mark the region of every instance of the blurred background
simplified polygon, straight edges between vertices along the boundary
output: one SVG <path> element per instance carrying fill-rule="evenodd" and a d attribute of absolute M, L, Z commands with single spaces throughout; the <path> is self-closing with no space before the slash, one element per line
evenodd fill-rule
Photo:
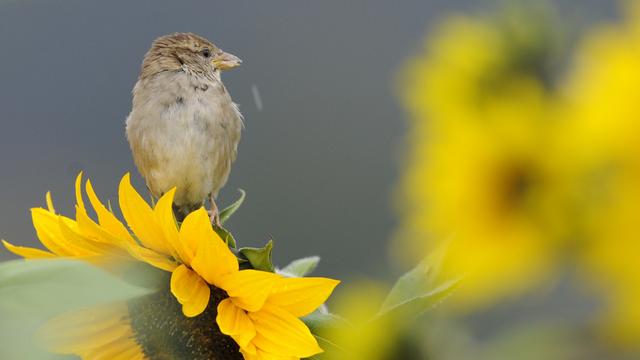
<path fill-rule="evenodd" d="M 36 245 L 28 208 L 44 205 L 44 193 L 51 190 L 60 212 L 72 214 L 73 179 L 81 169 L 93 181 L 100 196 L 113 200 L 122 174 L 131 170 L 141 191 L 144 186 L 133 164 L 124 133 L 124 121 L 131 107 L 131 89 L 135 83 L 142 58 L 155 37 L 177 31 L 191 31 L 202 35 L 245 60 L 242 67 L 224 75 L 227 87 L 245 115 L 246 127 L 232 175 L 221 195 L 221 204 L 233 202 L 240 187 L 248 192 L 247 202 L 229 225 L 241 243 L 259 245 L 272 237 L 277 240 L 275 262 L 283 264 L 297 256 L 319 254 L 323 259 L 320 270 L 324 275 L 389 277 L 387 249 L 396 221 L 392 205 L 392 190 L 397 181 L 407 122 L 394 88 L 399 70 L 407 58 L 422 48 L 425 32 L 450 13 L 460 11 L 492 11 L 499 1 L 404 1 L 398 4 L 385 1 L 186 1 L 74 1 L 2 0 L 0 10 L 0 122 L 0 168 L 3 174 L 0 195 L 0 236 L 17 244 Z M 566 20 L 578 28 L 590 23 L 616 16 L 613 2 L 558 1 Z M 257 106 L 252 89 L 257 88 L 263 110 Z M 366 256 L 358 255 L 362 246 L 367 246 Z M 0 252 L 0 258 L 9 258 L 6 252 Z"/>
<path fill-rule="evenodd" d="M 636 227 L 640 201 L 640 90 L 640 8 L 631 1 L 564 0 L 548 1 L 328 1 L 143 1 L 0 0 L 0 168 L 3 174 L 0 190 L 0 237 L 20 245 L 37 245 L 28 208 L 44 205 L 44 193 L 51 190 L 59 212 L 73 215 L 73 179 L 82 169 L 103 199 L 115 200 L 117 185 L 123 173 L 131 171 L 139 190 L 145 189 L 134 167 L 124 135 L 124 120 L 130 110 L 132 89 L 143 57 L 153 38 L 179 30 L 199 33 L 244 60 L 243 66 L 222 76 L 244 115 L 246 127 L 229 183 L 221 193 L 220 204 L 232 203 L 239 187 L 249 192 L 246 202 L 228 226 L 242 246 L 258 246 L 275 239 L 274 263 L 283 265 L 298 257 L 317 254 L 323 257 L 318 274 L 349 280 L 367 278 L 387 283 L 431 253 L 443 251 L 438 279 L 465 278 L 446 305 L 424 323 L 392 332 L 369 328 L 362 349 L 395 337 L 415 356 L 394 357 L 406 359 L 637 359 L 640 340 L 640 266 L 640 237 Z M 367 282 L 345 292 L 337 308 L 367 319 L 365 303 L 390 286 Z M 374 359 L 361 353 L 353 359 Z M 0 260 L 13 257 L 0 251 Z"/>

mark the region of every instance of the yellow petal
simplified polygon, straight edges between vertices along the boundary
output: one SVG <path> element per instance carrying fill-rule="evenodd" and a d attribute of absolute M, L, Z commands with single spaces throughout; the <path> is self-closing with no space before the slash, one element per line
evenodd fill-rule
<path fill-rule="evenodd" d="M 123 239 L 116 236 L 94 222 L 84 213 L 78 210 L 78 223 L 86 230 L 94 236 L 93 240 L 97 242 L 106 244 L 111 246 L 112 250 L 110 254 L 126 260 L 135 259 L 149 264 L 160 269 L 171 272 L 177 267 L 177 264 L 165 255 L 143 247 L 136 242 L 128 239 Z"/>
<path fill-rule="evenodd" d="M 241 348 L 247 347 L 256 334 L 256 331 L 253 323 L 244 310 L 238 307 L 229 299 L 225 299 L 218 304 L 217 311 L 217 316 L 216 320 L 221 332 L 232 337 Z"/>
<path fill-rule="evenodd" d="M 294 356 L 280 356 L 268 353 L 261 350 L 257 349 L 252 353 L 242 348 L 240 350 L 244 357 L 244 360 L 299 360 L 299 358 Z"/>
<path fill-rule="evenodd" d="M 41 327 L 37 334 L 38 339 L 49 351 L 64 354 L 78 354 L 82 359 L 103 360 L 142 360 L 146 358 L 140 346 L 136 343 L 130 322 L 127 305 L 123 302 L 117 302 L 83 309 L 67 313 L 50 320 Z"/>
<path fill-rule="evenodd" d="M 279 275 L 269 272 L 253 270 L 242 270 L 229 275 L 224 278 L 219 287 L 225 290 L 235 304 L 240 307 L 248 311 L 257 311 L 263 306 L 273 287 L 280 279 Z"/>
<path fill-rule="evenodd" d="M 105 229 L 101 227 L 94 221 L 89 217 L 87 213 L 83 211 L 76 205 L 76 221 L 78 225 L 79 232 L 97 242 L 108 243 L 108 244 L 117 245 L 121 244 L 121 240 L 115 238 L 112 234 L 108 233 Z"/>
<path fill-rule="evenodd" d="M 83 255 L 85 252 L 76 245 L 68 241 L 62 234 L 59 225 L 59 216 L 44 209 L 40 208 L 31 209 L 32 221 L 39 240 L 48 250 L 59 256 L 72 256 Z"/>
<path fill-rule="evenodd" d="M 26 259 L 32 259 L 53 258 L 57 256 L 54 254 L 40 249 L 20 246 L 16 246 L 2 239 L 2 243 L 6 249 L 13 253 Z"/>
<path fill-rule="evenodd" d="M 77 353 L 99 348 L 118 340 L 132 335 L 130 325 L 127 321 L 128 310 L 125 303 L 116 302 L 108 304 L 85 308 L 60 315 L 46 322 L 37 332 L 37 337 L 45 346 L 49 350 L 56 353 Z"/>
<path fill-rule="evenodd" d="M 166 242 L 161 228 L 157 222 L 152 209 L 133 187 L 130 182 L 130 175 L 126 174 L 121 180 L 119 188 L 119 202 L 124 217 L 127 223 L 143 245 L 153 250 L 164 254 L 171 255 L 169 244 Z"/>
<path fill-rule="evenodd" d="M 50 212 L 55 213 L 55 210 L 52 199 L 51 194 L 52 193 L 48 192 L 46 194 L 46 201 L 47 207 Z"/>
<path fill-rule="evenodd" d="M 257 349 L 251 342 L 244 347 L 240 347 L 240 352 L 242 353 L 245 360 L 259 359 Z"/>
<path fill-rule="evenodd" d="M 92 239 L 98 241 L 99 234 L 95 230 L 97 225 L 80 206 L 76 205 L 76 221 L 78 230 L 83 234 Z"/>
<path fill-rule="evenodd" d="M 273 305 L 267 303 L 260 311 L 247 313 L 253 321 L 257 333 L 252 342 L 259 349 L 267 353 L 279 356 L 288 356 L 302 358 L 310 357 L 323 351 L 305 324 L 290 313 Z"/>
<path fill-rule="evenodd" d="M 81 186 L 83 173 L 81 171 L 77 176 L 75 182 L 75 193 L 77 206 L 83 211 L 86 211 L 82 195 Z"/>
<path fill-rule="evenodd" d="M 281 278 L 274 287 L 272 292 L 267 301 L 289 312 L 298 318 L 309 314 L 323 304 L 340 282 L 336 280 L 325 278 Z"/>
<path fill-rule="evenodd" d="M 172 272 L 178 267 L 178 264 L 170 260 L 166 255 L 158 253 L 152 250 L 143 247 L 136 244 L 127 244 L 127 251 L 135 258 L 148 264 L 165 271 Z"/>
<path fill-rule="evenodd" d="M 149 249 L 143 248 L 134 242 L 131 242 L 127 239 L 122 239 L 117 237 L 90 219 L 87 214 L 77 209 L 77 222 L 84 235 L 89 236 L 91 240 L 101 246 L 109 248 L 108 255 L 129 261 L 135 259 L 147 262 L 139 253 L 146 250 L 146 253 L 150 253 L 154 254 L 153 259 L 160 258 L 164 263 L 169 265 L 169 272 L 176 266 L 166 256 L 156 253 Z M 166 270 L 168 266 L 158 266 Z"/>
<path fill-rule="evenodd" d="M 90 181 L 88 180 L 86 184 L 86 189 L 89 200 L 97 215 L 100 225 L 117 237 L 131 243 L 135 243 L 135 240 L 122 222 L 118 220 L 116 216 L 107 209 L 99 199 L 94 190 Z"/>
<path fill-rule="evenodd" d="M 123 337 L 105 344 L 104 345 L 79 354 L 82 359 L 101 360 L 123 360 L 146 359 L 142 350 L 135 340 L 131 337 Z"/>
<path fill-rule="evenodd" d="M 103 255 L 110 255 L 123 257 L 127 257 L 126 246 L 122 244 L 126 241 L 118 238 L 111 234 L 99 225 L 92 219 L 80 207 L 76 205 L 76 223 L 69 223 L 65 226 L 82 238 L 80 241 L 84 244 L 83 247 L 93 251 L 98 254 Z M 63 231 L 63 235 L 69 239 L 74 239 L 75 237 L 67 235 L 69 234 Z M 77 240 L 72 240 L 78 244 Z"/>
<path fill-rule="evenodd" d="M 97 255 L 106 256 L 116 256 L 120 252 L 118 247 L 112 244 L 93 241 L 82 234 L 77 232 L 71 228 L 72 223 L 67 222 L 62 217 L 58 217 L 58 221 L 59 227 L 62 237 L 77 248 L 75 256 L 82 257 L 89 257 Z"/>
<path fill-rule="evenodd" d="M 207 213 L 202 207 L 187 216 L 181 226 L 179 237 L 181 242 L 191 249 L 195 249 L 195 254 L 191 263 L 191 267 L 210 284 L 218 286 L 224 276 L 231 273 L 238 271 L 239 265 L 236 257 L 230 250 L 225 242 L 214 232 Z"/>
<path fill-rule="evenodd" d="M 201 242 L 208 241 L 218 236 L 213 229 L 208 215 L 204 208 L 201 208 L 187 215 L 187 216 L 181 224 L 179 238 L 180 236 L 180 241 L 189 252 L 194 255 L 197 251 L 198 247 Z"/>
<path fill-rule="evenodd" d="M 180 303 L 182 303 L 191 299 L 196 289 L 193 285 L 199 277 L 196 273 L 191 270 L 184 265 L 179 265 L 172 273 L 170 284 L 172 293 Z"/>
<path fill-rule="evenodd" d="M 171 291 L 178 301 L 183 305 L 182 309 L 185 316 L 192 317 L 199 315 L 205 310 L 209 302 L 210 296 L 210 289 L 208 285 L 199 275 L 184 265 L 180 265 L 173 271 L 171 279 Z"/>
<path fill-rule="evenodd" d="M 186 246 L 179 241 L 178 229 L 173 211 L 173 201 L 176 190 L 175 187 L 162 196 L 158 201 L 154 209 L 154 213 L 161 228 L 164 233 L 165 237 L 172 249 L 174 257 L 175 257 L 185 264 L 189 265 L 193 256 L 192 253 L 188 252 Z"/>

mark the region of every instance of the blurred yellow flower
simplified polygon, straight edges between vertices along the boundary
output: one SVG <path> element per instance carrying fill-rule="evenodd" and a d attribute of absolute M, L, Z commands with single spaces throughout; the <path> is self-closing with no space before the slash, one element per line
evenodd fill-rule
<path fill-rule="evenodd" d="M 551 32 L 553 28 L 544 14 L 532 10 L 527 12 L 521 9 L 506 13 L 499 19 L 483 19 L 464 16 L 449 16 L 427 39 L 425 54 L 411 59 L 403 73 L 401 88 L 402 98 L 414 119 L 412 126 L 418 130 L 425 126 L 437 129 L 445 127 L 453 120 L 475 120 L 494 99 L 499 101 L 503 96 L 540 91 L 550 86 L 555 64 L 556 34 Z"/>
<path fill-rule="evenodd" d="M 323 278 L 288 278 L 269 272 L 253 270 L 240 270 L 238 260 L 226 244 L 213 229 L 207 212 L 202 208 L 188 215 L 179 228 L 174 217 L 172 207 L 175 188 L 160 198 L 154 208 L 150 207 L 131 185 L 128 174 L 122 178 L 119 189 L 119 202 L 122 213 L 135 238 L 119 220 L 101 203 L 88 181 L 86 188 L 91 203 L 100 220 L 96 223 L 88 216 L 81 192 L 81 175 L 76 180 L 76 220 L 57 215 L 48 195 L 48 210 L 34 209 L 34 223 L 40 240 L 51 252 L 5 244 L 10 251 L 27 258 L 37 258 L 59 256 L 79 258 L 98 263 L 109 262 L 113 259 L 130 257 L 171 273 L 170 291 L 182 306 L 182 313 L 189 318 L 202 314 L 210 303 L 212 287 L 224 290 L 226 297 L 217 304 L 217 323 L 221 332 L 232 337 L 247 360 L 277 359 L 296 359 L 312 356 L 322 351 L 313 335 L 299 318 L 312 312 L 325 301 L 339 281 Z"/>
<path fill-rule="evenodd" d="M 112 359 L 143 360 L 147 359 L 142 348 L 135 340 L 135 333 L 132 327 L 128 309 L 126 303 L 116 303 L 84 309 L 59 316 L 47 322 L 40 330 L 39 336 L 49 350 L 59 354 L 75 354 L 84 359 Z"/>
<path fill-rule="evenodd" d="M 640 234 L 638 223 L 640 212 L 640 93 L 637 88 L 640 83 L 640 6 L 629 1 L 626 21 L 622 24 L 603 27 L 592 32 L 578 51 L 576 69 L 570 78 L 567 90 L 573 118 L 572 138 L 586 169 L 583 202 L 583 220 L 586 250 L 584 258 L 589 271 L 586 277 L 589 283 L 594 283 L 606 293 L 609 308 L 601 317 L 605 333 L 614 340 L 636 346 L 640 341 Z"/>
<path fill-rule="evenodd" d="M 393 358 L 394 348 L 398 344 L 399 329 L 393 317 L 376 318 L 386 295 L 383 287 L 379 284 L 368 282 L 360 282 L 354 284 L 341 293 L 335 302 L 335 311 L 346 318 L 348 323 L 342 326 L 330 327 L 320 334 L 335 346 L 328 348 L 324 357 L 328 360 L 383 360 Z"/>
<path fill-rule="evenodd" d="M 511 23 L 505 28 L 501 23 L 460 18 L 455 18 L 440 29 L 428 47 L 428 52 L 412 62 L 405 73 L 403 95 L 411 114 L 408 157 L 402 179 L 399 208 L 401 222 L 398 237 L 406 254 L 422 255 L 448 241 L 448 254 L 443 264 L 443 276 L 449 278 L 465 274 L 465 278 L 453 300 L 466 308 L 487 305 L 505 296 L 523 290 L 540 280 L 552 269 L 556 253 L 568 231 L 566 215 L 571 155 L 561 150 L 562 128 L 558 123 L 558 106 L 543 77 L 545 66 L 545 50 L 531 30 L 542 26 L 525 21 Z"/>

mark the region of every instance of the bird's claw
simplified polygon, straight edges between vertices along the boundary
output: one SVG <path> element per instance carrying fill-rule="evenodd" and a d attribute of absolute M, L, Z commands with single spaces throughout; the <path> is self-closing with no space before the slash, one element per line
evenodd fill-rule
<path fill-rule="evenodd" d="M 222 225 L 220 220 L 219 211 L 218 213 L 217 209 L 211 209 L 210 211 L 209 209 L 210 220 L 212 224 L 220 228 L 222 228 Z"/>
<path fill-rule="evenodd" d="M 219 228 L 223 228 L 222 227 L 219 211 L 216 203 L 213 197 L 211 199 L 211 208 L 209 211 L 210 219 L 211 223 Z"/>

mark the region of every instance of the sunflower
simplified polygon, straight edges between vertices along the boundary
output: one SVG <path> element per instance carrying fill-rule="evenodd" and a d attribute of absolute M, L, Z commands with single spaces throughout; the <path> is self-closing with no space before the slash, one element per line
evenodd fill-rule
<path fill-rule="evenodd" d="M 402 222 L 398 237 L 403 243 L 406 256 L 426 253 L 447 243 L 448 252 L 443 265 L 443 277 L 448 278 L 466 274 L 466 280 L 452 300 L 463 309 L 470 309 L 491 304 L 501 298 L 519 293 L 543 279 L 553 269 L 554 259 L 568 231 L 566 217 L 568 180 L 565 174 L 565 158 L 555 151 L 553 141 L 544 138 L 548 127 L 539 121 L 545 114 L 544 108 L 535 99 L 511 99 L 500 103 L 494 103 L 479 127 L 468 123 L 459 123 L 455 131 L 424 143 L 413 143 L 412 151 L 423 160 L 410 162 L 403 182 Z M 521 113 L 523 108 L 529 109 L 526 114 Z"/>
<path fill-rule="evenodd" d="M 572 155 L 562 151 L 561 140 L 568 134 L 561 131 L 559 115 L 560 101 L 556 99 L 545 77 L 550 74 L 551 51 L 535 29 L 544 28 L 545 22 L 521 16 L 506 22 L 462 17 L 451 18 L 436 30 L 426 52 L 412 61 L 406 69 L 402 95 L 410 114 L 407 160 L 401 181 L 399 209 L 401 220 L 398 235 L 401 261 L 418 260 L 431 250 L 448 245 L 448 255 L 444 263 L 443 276 L 447 278 L 466 275 L 465 281 L 451 300 L 463 310 L 476 309 L 522 292 L 548 275 L 569 229 L 567 218 Z"/>
<path fill-rule="evenodd" d="M 210 319 L 211 332 L 234 340 L 237 346 L 224 346 L 225 351 L 239 352 L 248 360 L 275 359 L 287 360 L 313 356 L 323 351 L 308 328 L 299 318 L 311 313 L 325 301 L 339 281 L 323 278 L 288 278 L 274 273 L 250 269 L 240 270 L 238 259 L 212 227 L 207 212 L 202 208 L 188 215 L 181 224 L 177 224 L 173 215 L 172 206 L 175 189 L 164 194 L 152 208 L 131 185 L 128 173 L 122 178 L 119 188 L 119 205 L 128 228 L 102 203 L 94 191 L 90 181 L 86 182 L 86 193 L 98 219 L 97 223 L 89 216 L 83 199 L 81 174 L 76 181 L 76 220 L 56 214 L 50 194 L 47 194 L 47 209 L 32 209 L 33 222 L 39 239 L 47 250 L 16 246 L 4 241 L 5 248 L 27 259 L 61 257 L 78 258 L 109 269 L 119 268 L 113 264 L 142 262 L 171 275 L 166 291 L 128 303 L 126 322 L 134 331 L 134 336 L 142 354 L 150 359 L 163 357 L 157 352 L 158 338 L 165 332 L 175 333 L 177 329 L 195 331 L 194 327 L 202 327 L 202 319 Z M 171 319 L 160 313 L 177 304 L 184 318 Z M 71 346 L 72 353 L 94 358 Z M 221 342 L 217 341 L 212 346 L 220 346 Z M 92 342 L 92 348 L 101 347 Z M 133 344 L 123 340 L 121 344 Z M 169 293 L 173 296 L 162 296 Z"/>
<path fill-rule="evenodd" d="M 640 309 L 637 305 L 640 300 L 640 247 L 638 225 L 640 210 L 640 101 L 637 88 L 640 80 L 640 6 L 634 2 L 626 2 L 626 18 L 622 23 L 603 26 L 592 31 L 578 49 L 576 65 L 567 87 L 568 96 L 571 100 L 573 121 L 572 138 L 584 164 L 586 184 L 583 193 L 583 223 L 586 240 L 582 253 L 585 266 L 587 282 L 604 293 L 607 305 L 599 320 L 605 335 L 613 341 L 637 348 L 640 341 Z"/>
<path fill-rule="evenodd" d="M 128 314 L 128 309 L 125 303 L 116 303 L 97 306 L 63 314 L 47 322 L 39 331 L 39 336 L 51 351 L 61 354 L 76 354 L 84 359 L 105 359 L 140 360 L 147 359 L 142 348 L 135 340 L 135 335 Z"/>
<path fill-rule="evenodd" d="M 378 360 L 399 358 L 404 344 L 401 338 L 400 320 L 393 316 L 378 316 L 380 312 L 380 305 L 384 303 L 386 294 L 381 284 L 370 282 L 359 282 L 342 291 L 340 298 L 335 299 L 335 309 L 348 320 L 348 326 L 340 326 L 328 327 L 321 332 L 321 336 L 336 345 L 329 348 L 324 356 L 329 360 Z M 419 353 L 412 353 L 408 358 L 413 359 L 421 358 Z"/>
<path fill-rule="evenodd" d="M 402 73 L 400 87 L 401 99 L 412 116 L 429 121 L 417 121 L 411 125 L 438 131 L 447 128 L 449 123 L 481 120 L 480 116 L 495 100 L 499 101 L 504 97 L 537 91 L 542 92 L 550 90 L 553 85 L 550 80 L 557 64 L 556 50 L 557 42 L 552 21 L 548 14 L 533 6 L 522 9 L 512 9 L 494 17 L 484 18 L 459 15 L 450 16 L 435 28 L 427 39 L 423 53 L 410 59 Z"/>

